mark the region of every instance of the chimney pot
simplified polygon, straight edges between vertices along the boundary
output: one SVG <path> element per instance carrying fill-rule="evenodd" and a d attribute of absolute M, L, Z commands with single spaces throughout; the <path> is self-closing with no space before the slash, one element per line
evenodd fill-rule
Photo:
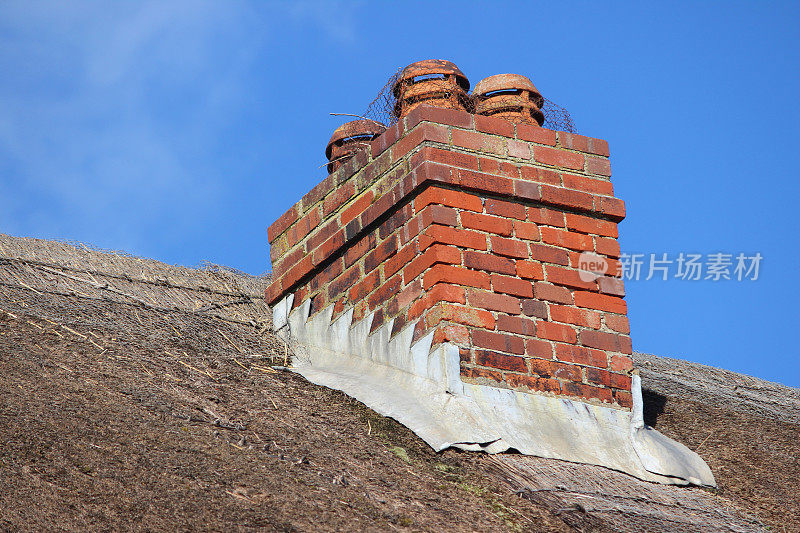
<path fill-rule="evenodd" d="M 516 74 L 498 74 L 486 78 L 477 83 L 473 92 L 477 114 L 497 117 L 516 123 L 525 123 L 542 125 L 545 119 L 541 110 L 545 100 L 528 77 Z"/>
<path fill-rule="evenodd" d="M 335 130 L 326 147 L 325 154 L 329 161 L 327 168 L 329 174 L 333 173 L 351 158 L 359 150 L 364 148 L 368 143 L 386 130 L 385 126 L 372 120 L 354 120 L 341 125 Z"/>
<path fill-rule="evenodd" d="M 422 104 L 444 108 L 462 110 L 470 110 L 471 101 L 468 95 L 470 84 L 467 78 L 455 64 L 449 61 L 430 59 L 413 63 L 404 68 L 393 88 L 393 94 L 396 99 L 394 114 L 396 118 L 401 118 L 407 115 L 413 109 Z"/>

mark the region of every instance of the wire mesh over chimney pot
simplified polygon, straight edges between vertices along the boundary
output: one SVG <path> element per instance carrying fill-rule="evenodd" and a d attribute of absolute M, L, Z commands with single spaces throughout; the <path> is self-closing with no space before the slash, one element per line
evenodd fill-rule
<path fill-rule="evenodd" d="M 545 100 L 528 77 L 516 74 L 498 74 L 483 79 L 474 87 L 473 94 L 476 114 L 497 117 L 516 123 L 525 123 L 542 125 L 544 121 L 544 116 L 541 110 Z"/>
<path fill-rule="evenodd" d="M 350 159 L 358 150 L 362 149 L 372 140 L 384 132 L 386 127 L 372 120 L 356 120 L 345 123 L 335 130 L 326 147 L 326 156 L 329 161 L 327 168 L 329 174 L 333 173 Z"/>
<path fill-rule="evenodd" d="M 405 67 L 399 76 L 393 88 L 393 94 L 396 99 L 394 115 L 397 119 L 405 116 L 412 110 L 422 104 L 442 108 L 471 111 L 471 100 L 468 94 L 470 84 L 467 78 L 455 64 L 446 60 L 437 60 L 432 59 L 415 62 Z"/>

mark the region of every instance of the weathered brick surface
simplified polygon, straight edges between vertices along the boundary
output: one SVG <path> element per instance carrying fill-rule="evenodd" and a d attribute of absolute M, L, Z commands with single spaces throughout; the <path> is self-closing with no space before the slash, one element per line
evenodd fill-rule
<path fill-rule="evenodd" d="M 415 340 L 432 331 L 434 343 L 452 343 L 460 346 L 462 379 L 525 391 L 561 395 L 630 408 L 631 344 L 622 281 L 609 276 L 586 280 L 578 272 L 580 253 L 588 250 L 608 260 L 611 274 L 618 266 L 617 224 L 625 215 L 624 202 L 613 197 L 606 141 L 457 111 L 419 106 L 309 192 L 268 228 L 274 279 L 266 294 L 272 304 L 290 292 L 295 294 L 294 308 L 310 299 L 313 314 L 333 304 L 335 316 L 352 307 L 355 321 L 373 314 L 372 331 L 393 319 L 392 336 L 411 326 Z"/>

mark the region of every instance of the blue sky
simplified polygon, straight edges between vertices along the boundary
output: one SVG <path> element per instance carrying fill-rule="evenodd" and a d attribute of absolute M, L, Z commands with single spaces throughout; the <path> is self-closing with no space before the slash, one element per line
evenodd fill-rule
<path fill-rule="evenodd" d="M 627 202 L 628 218 L 620 225 L 622 250 L 634 253 L 760 253 L 764 256 L 758 281 L 629 281 L 626 289 L 635 350 L 695 360 L 800 387 L 798 228 L 800 111 L 800 4 L 793 2 L 590 3 L 418 2 L 158 2 L 2 2 L 0 14 L 0 231 L 17 235 L 78 240 L 189 266 L 207 260 L 258 274 L 269 269 L 265 227 L 325 176 L 323 149 L 333 129 L 343 121 L 329 112 L 361 113 L 397 67 L 428 57 L 454 60 L 473 83 L 491 74 L 510 72 L 528 75 L 546 97 L 568 108 L 580 133 L 609 140 L 616 193 Z"/>

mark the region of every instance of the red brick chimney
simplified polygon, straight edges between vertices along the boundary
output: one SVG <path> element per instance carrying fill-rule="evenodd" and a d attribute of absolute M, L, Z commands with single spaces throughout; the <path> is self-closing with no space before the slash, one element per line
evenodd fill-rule
<path fill-rule="evenodd" d="M 527 77 L 506 74 L 486 78 L 468 95 L 469 81 L 452 62 L 431 59 L 408 66 L 392 86 L 395 122 L 385 130 L 368 121 L 357 121 L 336 130 L 327 149 L 331 173 L 268 228 L 274 279 L 267 291 L 275 331 L 295 347 L 292 369 L 314 382 L 347 392 L 382 414 L 396 418 L 438 450 L 451 446 L 494 453 L 513 448 L 522 453 L 608 466 L 650 481 L 714 485 L 713 475 L 699 455 L 644 425 L 640 383 L 632 365 L 627 309 L 621 280 L 608 274 L 619 270 L 618 224 L 625 216 L 624 203 L 612 194 L 608 146 L 603 140 L 541 128 L 543 97 Z"/>
<path fill-rule="evenodd" d="M 354 323 L 374 311 L 371 332 L 393 318 L 392 335 L 413 326 L 415 341 L 433 330 L 433 343 L 452 343 L 460 347 L 462 380 L 631 408 L 631 347 L 622 280 L 606 276 L 584 282 L 578 269 L 581 252 L 594 252 L 614 266 L 619 256 L 617 224 L 624 216 L 624 203 L 613 196 L 607 141 L 542 128 L 534 124 L 418 105 L 307 194 L 269 228 L 274 281 L 267 294 L 271 305 L 292 292 L 294 309 L 310 298 L 312 315 L 333 304 L 333 319 L 352 306 Z"/>

